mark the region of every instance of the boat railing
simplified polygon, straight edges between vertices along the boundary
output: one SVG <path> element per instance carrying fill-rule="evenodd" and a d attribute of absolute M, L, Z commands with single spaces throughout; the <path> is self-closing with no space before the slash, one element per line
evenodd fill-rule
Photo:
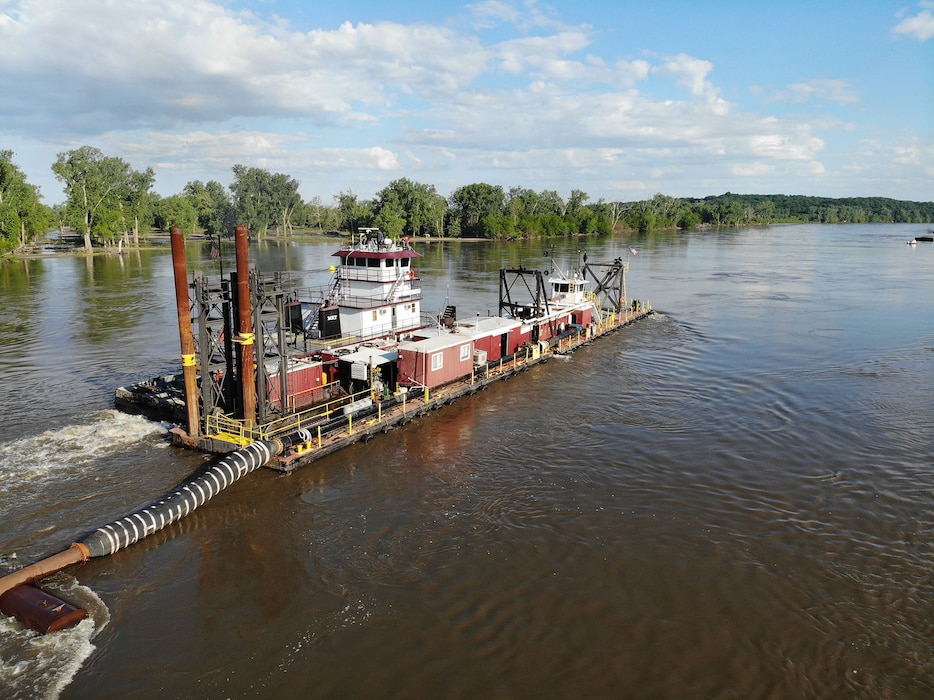
<path fill-rule="evenodd" d="M 317 424 L 324 423 L 342 408 L 357 401 L 371 396 L 371 390 L 366 390 L 353 394 L 345 395 L 308 409 L 287 415 L 259 425 L 252 425 L 247 421 L 221 414 L 205 416 L 205 431 L 207 436 L 242 445 L 258 440 L 266 440 Z"/>
<path fill-rule="evenodd" d="M 397 276 L 395 268 L 376 267 L 352 266 L 344 264 L 339 270 L 339 275 L 342 280 L 368 282 L 377 282 L 381 283 L 394 281 Z"/>
<path fill-rule="evenodd" d="M 308 338 L 304 341 L 307 348 L 311 351 L 318 351 L 334 347 L 340 347 L 392 336 L 400 336 L 414 330 L 437 324 L 435 319 L 425 312 L 421 312 L 419 319 L 413 319 L 407 322 L 397 320 L 394 326 L 391 322 L 367 328 L 365 333 L 345 334 L 336 337 L 318 338 Z"/>
<path fill-rule="evenodd" d="M 292 294 L 293 299 L 298 302 L 317 305 L 321 305 L 325 303 L 329 295 L 331 285 L 320 285 L 318 286 L 306 286 L 294 288 Z"/>
<path fill-rule="evenodd" d="M 342 251 L 367 252 L 396 252 L 408 250 L 413 250 L 412 246 L 406 236 L 399 239 L 391 239 L 391 243 L 387 245 L 385 238 L 381 243 L 375 240 L 368 242 L 353 239 L 349 242 L 342 242 L 339 249 Z"/>
<path fill-rule="evenodd" d="M 380 306 L 390 303 L 385 297 L 384 293 L 375 293 L 372 295 L 341 295 L 338 301 L 339 305 L 346 308 L 367 309 L 376 306 Z M 404 287 L 396 291 L 396 296 L 392 298 L 391 303 L 411 301 L 417 301 L 422 299 L 421 289 L 415 288 L 405 289 Z"/>

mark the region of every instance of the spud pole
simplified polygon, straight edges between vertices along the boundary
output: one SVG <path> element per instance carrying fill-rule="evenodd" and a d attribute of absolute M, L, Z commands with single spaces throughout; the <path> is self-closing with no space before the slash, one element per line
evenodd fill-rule
<path fill-rule="evenodd" d="M 241 346 L 239 375 L 242 389 L 243 418 L 251 428 L 256 420 L 256 399 L 254 357 L 254 337 L 252 317 L 249 272 L 249 243 L 246 225 L 237 225 L 235 232 L 237 276 L 237 289 L 239 328 L 239 336 L 237 340 Z"/>
<path fill-rule="evenodd" d="M 179 330 L 187 417 L 187 427 L 189 436 L 197 436 L 200 432 L 200 426 L 196 369 L 195 344 L 192 331 L 191 314 L 189 299 L 186 262 L 182 229 L 178 226 L 172 226 L 170 232 Z"/>

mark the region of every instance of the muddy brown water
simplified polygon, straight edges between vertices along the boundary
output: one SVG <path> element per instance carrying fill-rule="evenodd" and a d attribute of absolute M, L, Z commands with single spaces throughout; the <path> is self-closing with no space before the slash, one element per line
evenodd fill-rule
<path fill-rule="evenodd" d="M 47 587 L 89 608 L 93 618 L 67 632 L 40 638 L 9 617 L 0 619 L 0 696 L 14 698 L 570 698 L 928 698 L 934 694 L 934 508 L 934 245 L 904 245 L 923 225 L 797 226 L 540 245 L 437 242 L 421 244 L 425 311 L 456 304 L 460 315 L 494 312 L 501 265 L 546 268 L 552 258 L 571 268 L 585 250 L 592 262 L 639 250 L 630 260 L 629 296 L 649 301 L 663 313 L 406 426 L 285 476 L 261 469 L 179 523 L 129 549 L 56 576 Z M 8 567 L 60 550 L 81 534 L 154 499 L 204 463 L 204 457 L 168 447 L 164 426 L 112 411 L 112 389 L 121 383 L 174 370 L 179 353 L 168 251 L 157 250 L 117 257 L 37 259 L 0 266 L 0 492 L 0 556 Z M 335 248 L 331 241 L 254 247 L 256 264 L 320 284 Z M 192 266 L 217 273 L 206 247 L 193 242 L 188 251 Z"/>

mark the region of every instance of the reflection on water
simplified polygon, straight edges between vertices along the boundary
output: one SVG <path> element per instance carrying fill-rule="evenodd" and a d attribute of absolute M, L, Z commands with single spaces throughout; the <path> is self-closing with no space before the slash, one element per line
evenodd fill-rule
<path fill-rule="evenodd" d="M 825 697 L 928 698 L 933 692 L 934 523 L 929 506 L 934 458 L 934 294 L 934 247 L 903 245 L 914 233 L 906 226 L 785 226 L 729 232 L 663 233 L 649 238 L 526 244 L 429 243 L 420 245 L 426 311 L 454 302 L 462 316 L 495 311 L 500 265 L 545 269 L 553 257 L 566 266 L 624 255 L 631 246 L 629 292 L 665 312 L 562 359 L 556 359 L 423 419 L 288 475 L 258 471 L 180 523 L 109 559 L 94 561 L 71 573 L 111 619 L 61 648 L 47 648 L 14 621 L 0 620 L 0 680 L 11 697 L 32 697 L 47 668 L 69 659 L 49 697 L 586 697 Z M 20 336 L 1 360 L 0 482 L 12 497 L 0 507 L 0 552 L 29 559 L 65 546 L 76 535 L 146 503 L 205 461 L 165 446 L 163 426 L 107 413 L 114 385 L 174 367 L 178 358 L 170 266 L 164 251 L 118 260 L 43 259 L 5 270 L 3 322 Z M 288 269 L 293 277 L 319 285 L 335 244 L 262 245 L 253 252 L 260 270 Z M 218 271 L 201 244 L 191 244 L 191 269 Z"/>

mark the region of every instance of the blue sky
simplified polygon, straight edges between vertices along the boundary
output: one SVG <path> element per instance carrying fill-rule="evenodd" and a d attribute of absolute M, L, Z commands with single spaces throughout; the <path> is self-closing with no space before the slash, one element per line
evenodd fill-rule
<path fill-rule="evenodd" d="M 461 186 L 478 182 L 543 190 L 583 190 L 593 200 L 640 200 L 660 194 L 696 198 L 723 192 L 934 199 L 934 0 L 715 1 L 478 0 L 473 2 L 402 0 L 0 0 L 0 149 L 7 149 L 50 204 L 64 199 L 50 168 L 58 153 L 87 144 L 156 172 L 156 192 L 167 197 L 194 180 L 231 183 L 233 164 L 246 164 L 300 179 L 302 197 L 329 203 L 342 191 L 366 199 L 399 177 L 433 185 L 445 197 Z"/>

